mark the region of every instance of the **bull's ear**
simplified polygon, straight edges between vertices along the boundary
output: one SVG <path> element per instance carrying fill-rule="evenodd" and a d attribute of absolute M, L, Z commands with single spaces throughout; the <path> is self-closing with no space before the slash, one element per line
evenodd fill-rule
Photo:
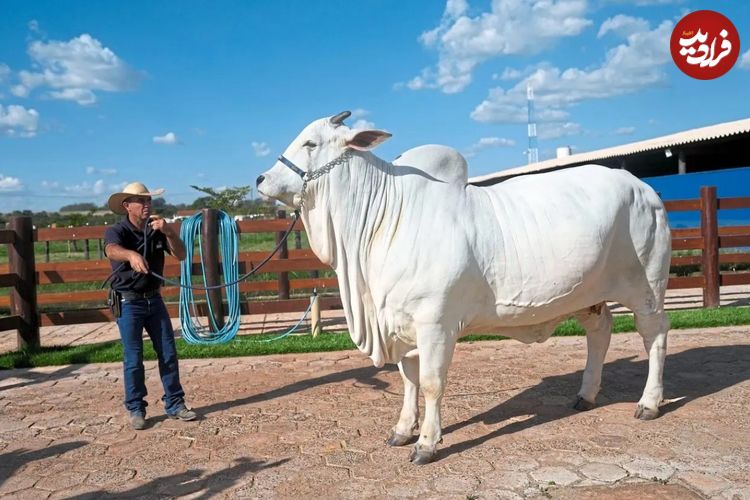
<path fill-rule="evenodd" d="M 356 150 L 365 151 L 371 150 L 391 137 L 393 134 L 379 130 L 352 130 L 350 136 L 346 141 L 346 145 L 351 148 Z"/>

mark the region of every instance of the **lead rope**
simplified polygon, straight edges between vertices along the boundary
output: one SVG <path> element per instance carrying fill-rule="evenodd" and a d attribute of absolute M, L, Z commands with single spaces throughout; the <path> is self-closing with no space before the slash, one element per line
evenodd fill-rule
<path fill-rule="evenodd" d="M 180 236 L 186 247 L 186 258 L 181 262 L 179 316 L 183 339 L 192 344 L 217 344 L 229 342 L 236 336 L 240 325 L 240 305 L 238 277 L 239 239 L 236 225 L 233 219 L 223 211 L 218 211 L 220 259 L 222 263 L 223 285 L 208 287 L 204 262 L 203 243 L 200 237 L 202 225 L 202 214 L 198 213 L 182 222 Z M 207 300 L 210 327 L 199 322 L 193 291 L 194 288 L 211 289 L 225 286 L 228 311 L 224 324 L 220 329 L 215 321 L 215 313 L 210 300 Z M 196 234 L 197 236 L 203 282 L 203 287 L 195 287 L 192 283 L 192 263 Z"/>
<path fill-rule="evenodd" d="M 224 284 L 208 286 L 205 271 L 201 234 L 202 214 L 199 213 L 183 221 L 180 236 L 186 246 L 186 257 L 181 263 L 179 315 L 183 338 L 189 343 L 210 345 L 226 343 L 234 339 L 239 329 L 241 316 L 240 307 L 239 283 L 256 272 L 276 253 L 293 229 L 298 216 L 297 212 L 289 229 L 271 254 L 244 276 L 238 278 L 239 258 L 239 237 L 236 224 L 232 218 L 223 211 L 218 211 L 219 231 L 219 242 Z M 199 320 L 193 293 L 193 289 L 208 290 L 223 287 L 227 289 L 228 316 L 223 327 L 219 329 L 214 319 L 215 315 L 210 301 L 207 301 L 210 326 L 201 324 Z M 192 282 L 192 263 L 195 237 L 197 236 L 203 281 L 203 286 L 195 286 Z M 299 321 L 288 331 L 273 338 L 257 340 L 254 342 L 268 342 L 281 339 L 290 335 L 303 323 L 312 306 L 312 302 Z M 168 282 L 172 281 L 152 273 Z"/>

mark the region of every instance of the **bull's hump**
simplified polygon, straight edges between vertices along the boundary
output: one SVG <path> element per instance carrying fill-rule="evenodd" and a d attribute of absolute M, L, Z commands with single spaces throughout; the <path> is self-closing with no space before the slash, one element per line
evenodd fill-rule
<path fill-rule="evenodd" d="M 465 185 L 468 181 L 468 165 L 464 157 L 456 150 L 446 146 L 430 144 L 416 147 L 406 151 L 393 161 L 394 166 L 412 167 L 418 169 L 438 181 L 454 184 Z"/>

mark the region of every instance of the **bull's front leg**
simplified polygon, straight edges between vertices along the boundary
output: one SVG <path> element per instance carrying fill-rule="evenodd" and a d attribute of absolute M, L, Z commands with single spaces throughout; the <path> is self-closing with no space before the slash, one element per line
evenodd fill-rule
<path fill-rule="evenodd" d="M 402 446 L 408 444 L 412 439 L 413 431 L 418 427 L 419 415 L 418 399 L 419 385 L 419 357 L 405 357 L 398 364 L 404 385 L 404 395 L 403 404 L 398 422 L 392 430 L 391 435 L 387 441 L 388 446 Z"/>
<path fill-rule="evenodd" d="M 438 325 L 432 325 L 417 329 L 417 341 L 420 363 L 419 379 L 425 402 L 425 413 L 419 438 L 410 456 L 412 462 L 419 465 L 429 463 L 434 457 L 438 444 L 441 440 L 441 404 L 447 380 L 447 372 L 452 359 L 456 340 L 454 336 Z"/>

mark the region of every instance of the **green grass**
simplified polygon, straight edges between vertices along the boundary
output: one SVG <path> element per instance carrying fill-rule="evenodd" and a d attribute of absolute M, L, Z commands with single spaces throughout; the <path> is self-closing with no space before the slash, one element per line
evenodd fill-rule
<path fill-rule="evenodd" d="M 181 339 L 177 339 L 178 356 L 183 359 L 233 357 L 296 353 L 319 352 L 350 350 L 355 348 L 347 332 L 324 333 L 315 339 L 308 335 L 296 335 L 269 342 L 263 341 L 274 337 L 271 335 L 240 336 L 228 344 L 210 346 L 189 344 Z M 18 368 L 86 363 L 118 362 L 122 360 L 122 347 L 118 341 L 70 347 L 44 347 L 36 351 L 18 351 L 0 355 L 0 369 Z M 696 328 L 743 325 L 750 324 L 750 307 L 737 307 L 736 308 L 702 309 L 668 312 L 674 329 Z M 584 331 L 573 319 L 559 325 L 555 332 L 554 336 L 568 336 L 583 335 Z M 615 317 L 613 331 L 617 333 L 630 332 L 635 330 L 633 318 L 629 315 L 620 315 Z M 472 335 L 461 339 L 461 343 L 488 340 L 496 340 L 505 338 L 497 335 Z M 145 341 L 144 358 L 148 360 L 157 359 L 150 343 Z"/>

